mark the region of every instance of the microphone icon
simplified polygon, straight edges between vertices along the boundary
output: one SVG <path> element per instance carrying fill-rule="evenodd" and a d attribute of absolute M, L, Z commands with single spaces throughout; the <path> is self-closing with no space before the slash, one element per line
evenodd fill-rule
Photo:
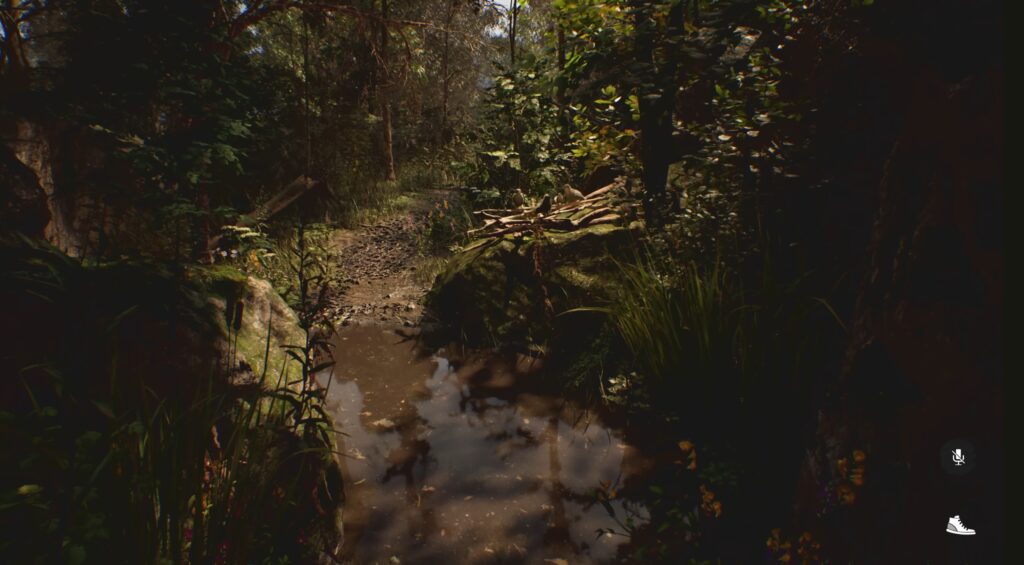
<path fill-rule="evenodd" d="M 962 439 L 955 439 L 946 442 L 936 453 L 942 469 L 950 475 L 959 477 L 971 473 L 976 466 L 980 461 L 979 456 L 974 447 L 969 441 Z"/>

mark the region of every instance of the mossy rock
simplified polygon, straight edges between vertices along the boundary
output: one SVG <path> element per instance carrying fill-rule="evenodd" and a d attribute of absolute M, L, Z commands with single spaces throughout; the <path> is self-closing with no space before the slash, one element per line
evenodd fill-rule
<path fill-rule="evenodd" d="M 210 302 L 225 315 L 219 319 L 223 336 L 230 339 L 230 346 L 235 352 L 236 362 L 243 361 L 250 367 L 254 376 L 260 377 L 265 374 L 271 384 L 276 383 L 285 371 L 285 382 L 301 371 L 300 365 L 286 353 L 285 345 L 302 345 L 305 341 L 305 336 L 298 324 L 298 317 L 273 288 L 268 281 L 249 276 L 232 267 L 220 265 L 197 269 L 196 279 L 207 288 L 210 294 Z"/>
<path fill-rule="evenodd" d="M 573 308 L 603 304 L 611 294 L 610 287 L 615 284 L 616 260 L 630 256 L 642 232 L 642 223 L 635 222 L 628 227 L 609 224 L 598 225 L 569 232 L 547 232 L 540 238 L 530 235 L 508 235 L 498 239 L 476 241 L 452 258 L 437 279 L 427 298 L 427 308 L 456 336 L 474 345 L 523 344 L 544 344 L 560 331 L 568 331 L 573 317 L 557 315 Z M 544 306 L 545 295 L 550 301 L 554 316 Z"/>

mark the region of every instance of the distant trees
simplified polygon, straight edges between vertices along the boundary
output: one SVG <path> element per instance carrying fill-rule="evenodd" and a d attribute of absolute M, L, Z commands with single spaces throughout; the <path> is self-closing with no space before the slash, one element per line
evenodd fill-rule
<path fill-rule="evenodd" d="M 488 59 L 483 31 L 494 19 L 478 2 L 464 0 L 395 2 L 367 0 L 343 4 L 299 0 L 155 1 L 66 0 L 62 1 L 5 0 L 0 9 L 0 111 L 5 133 L 26 120 L 45 126 L 34 130 L 64 137 L 46 145 L 76 151 L 89 147 L 94 156 L 54 172 L 69 209 L 79 211 L 85 193 L 109 203 L 107 214 L 147 215 L 164 227 L 159 242 L 103 236 L 111 252 L 125 252 L 138 245 L 161 254 L 201 256 L 210 231 L 234 213 L 251 208 L 302 174 L 324 182 L 333 196 L 330 204 L 339 211 L 368 198 L 379 180 L 399 180 L 405 163 L 410 174 L 426 160 L 442 163 L 440 149 L 456 147 L 477 99 L 477 86 Z M 77 214 L 84 232 L 105 232 L 104 221 Z"/>

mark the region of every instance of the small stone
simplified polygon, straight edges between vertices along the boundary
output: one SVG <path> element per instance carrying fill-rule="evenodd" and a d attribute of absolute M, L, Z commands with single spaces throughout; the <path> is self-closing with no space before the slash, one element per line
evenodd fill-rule
<path fill-rule="evenodd" d="M 412 303 L 410 303 L 405 306 L 405 310 L 408 311 L 412 311 L 416 309 L 416 305 Z"/>

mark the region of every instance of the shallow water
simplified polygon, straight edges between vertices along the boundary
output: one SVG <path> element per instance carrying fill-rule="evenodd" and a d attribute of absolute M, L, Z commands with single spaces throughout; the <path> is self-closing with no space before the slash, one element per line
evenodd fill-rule
<path fill-rule="evenodd" d="M 596 534 L 598 529 L 616 528 L 614 521 L 592 495 L 602 481 L 618 484 L 641 472 L 650 463 L 624 441 L 621 431 L 604 426 L 592 413 L 584 412 L 558 398 L 516 389 L 516 368 L 493 357 L 477 357 L 456 369 L 443 352 L 422 353 L 414 342 L 380 327 L 345 327 L 335 341 L 335 360 L 327 402 L 340 431 L 339 442 L 346 485 L 344 558 L 357 563 L 390 562 L 394 556 L 402 563 L 481 563 L 504 562 L 547 563 L 587 563 L 612 561 L 625 536 Z M 611 502 L 620 518 L 626 514 L 620 500 Z M 326 387 L 329 375 L 322 374 L 320 382 Z"/>

